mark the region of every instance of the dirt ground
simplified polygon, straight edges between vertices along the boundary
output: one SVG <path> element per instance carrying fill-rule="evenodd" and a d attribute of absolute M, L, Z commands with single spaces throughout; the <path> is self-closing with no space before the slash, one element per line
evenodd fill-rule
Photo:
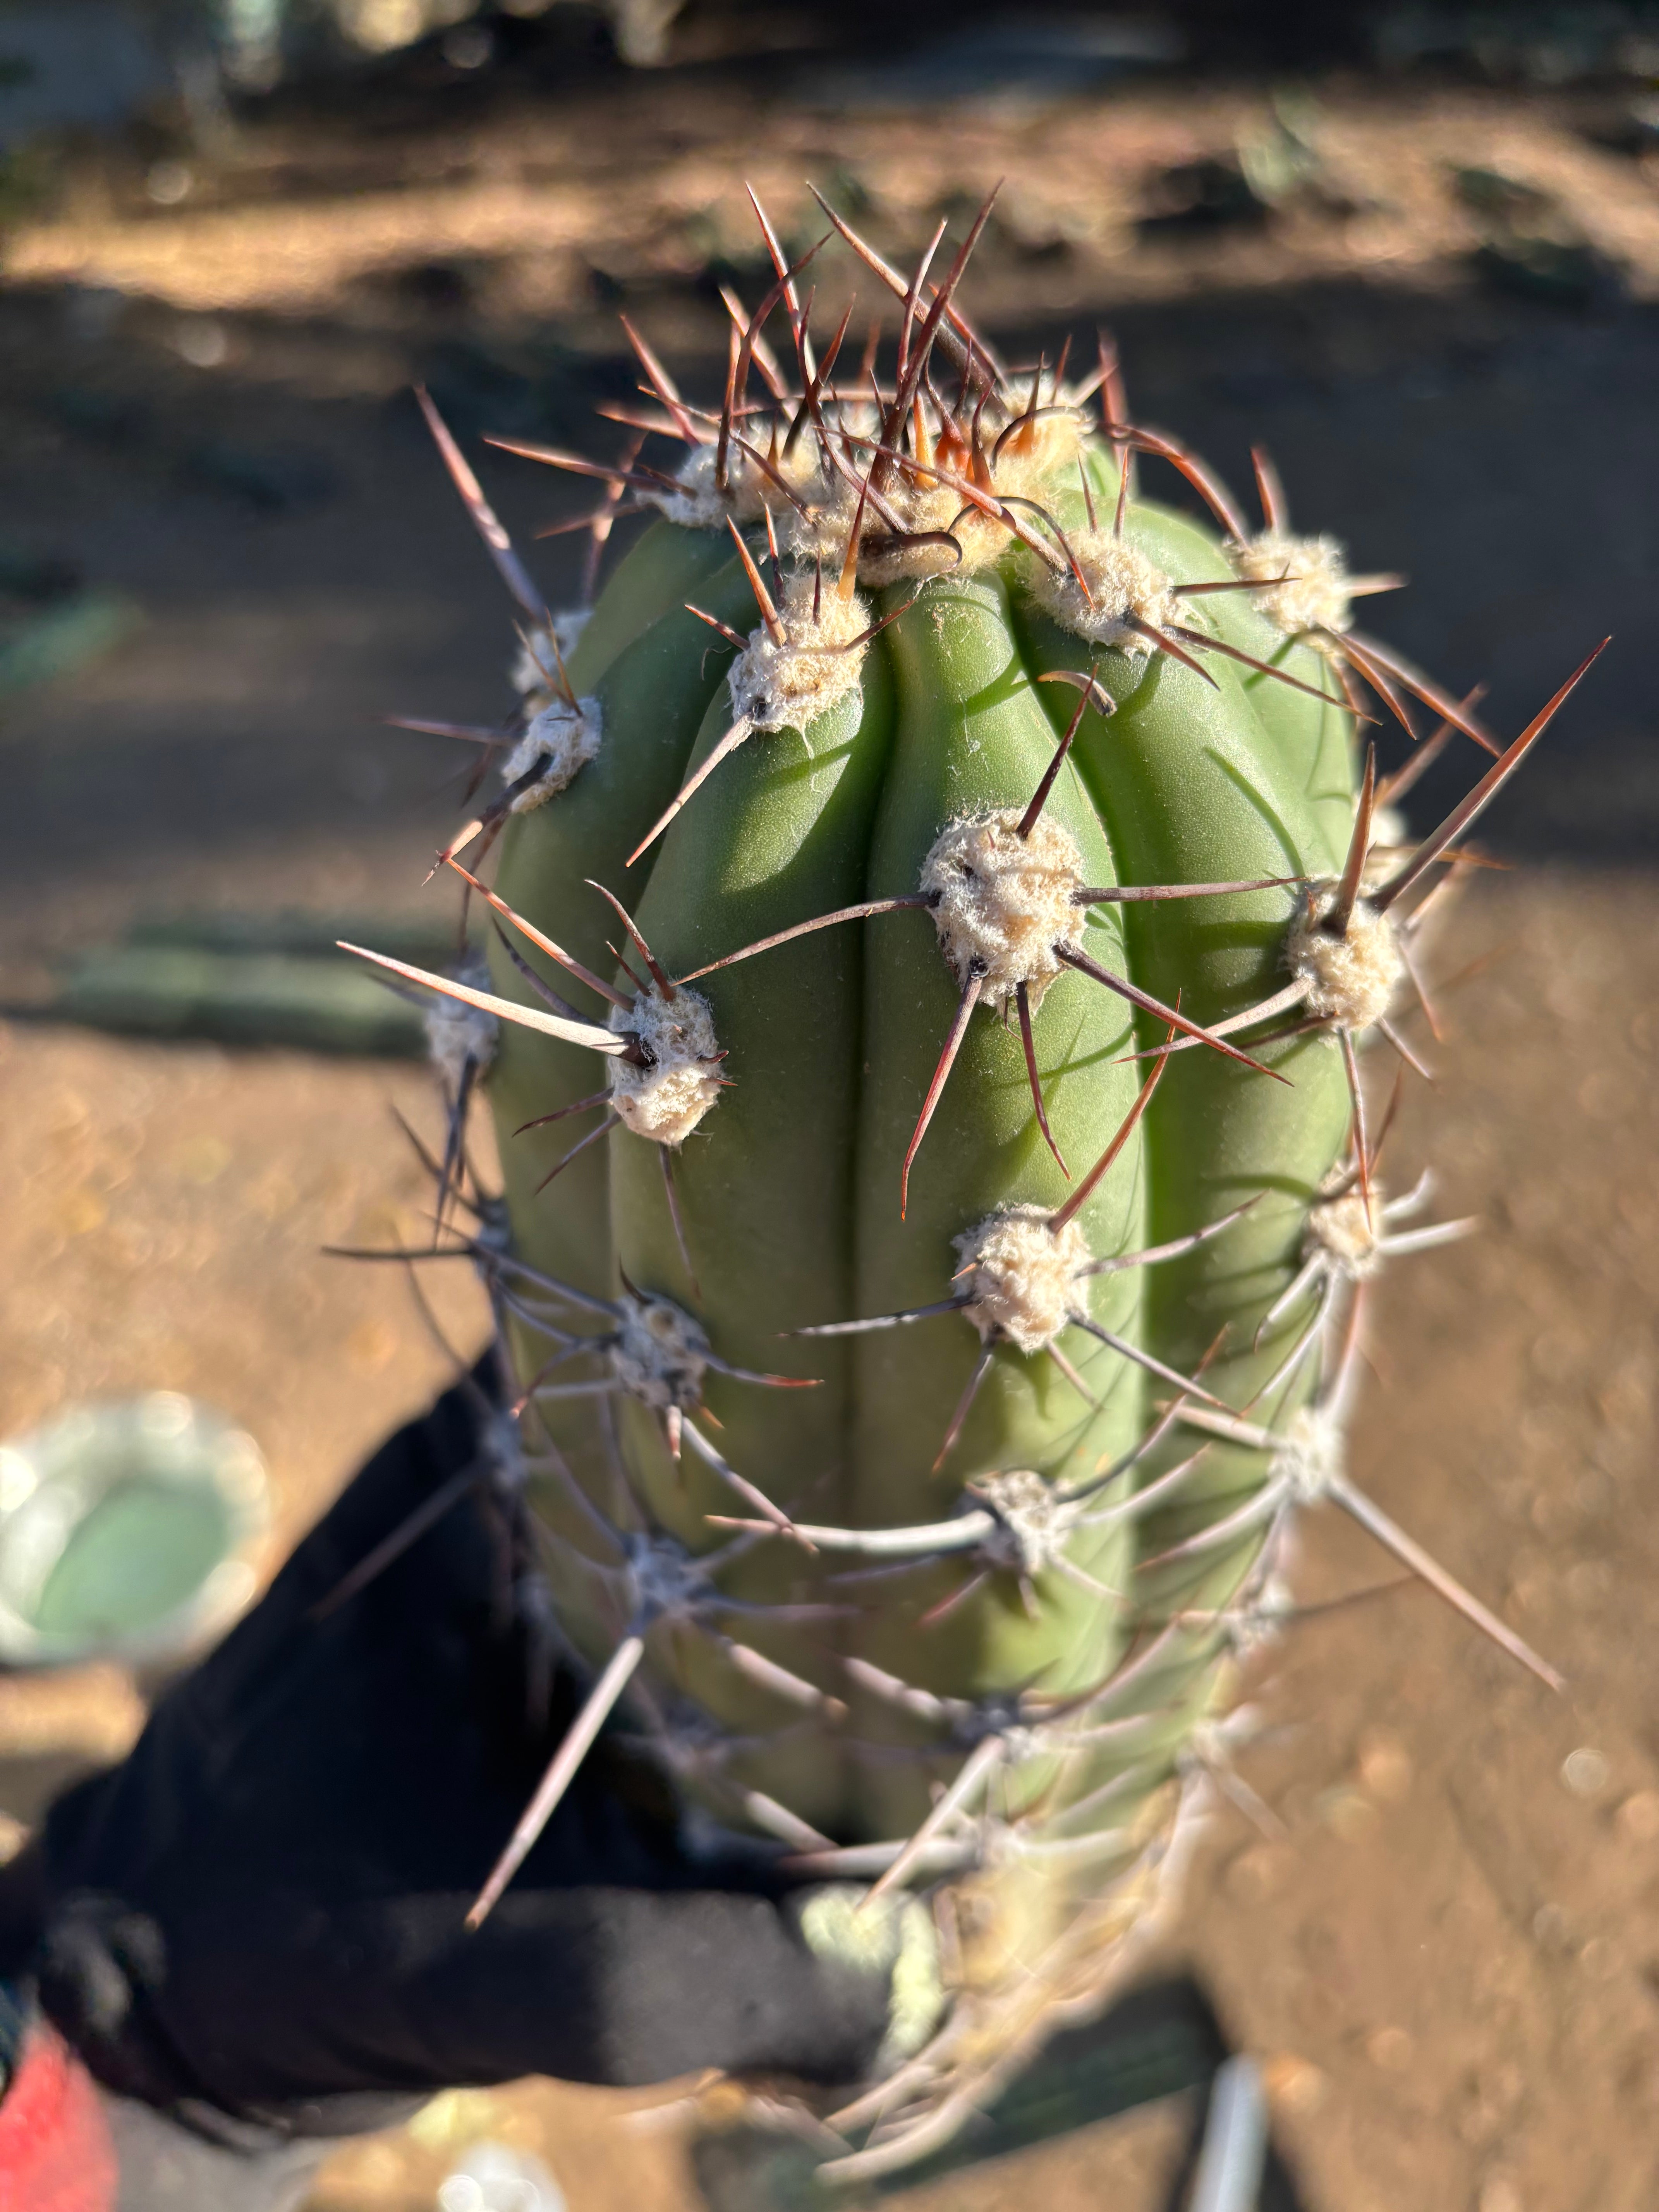
<path fill-rule="evenodd" d="M 1410 1091 L 1389 1178 L 1434 1164 L 1438 1212 L 1481 1217 L 1482 1235 L 1389 1275 L 1355 1448 L 1356 1478 L 1569 1675 L 1558 1701 L 1415 1587 L 1314 1615 L 1269 1658 L 1253 1693 L 1263 1725 L 1243 1768 L 1288 1831 L 1269 1840 L 1231 1809 L 1216 1815 L 1163 1971 L 1194 1977 L 1231 2043 L 1265 2061 L 1278 2141 L 1306 2212 L 1637 2212 L 1659 2198 L 1659 1670 L 1650 1628 L 1659 1528 L 1651 1504 L 1659 1228 L 1650 1098 L 1659 1043 L 1659 776 L 1652 642 L 1659 558 L 1659 182 L 1650 155 L 1615 149 L 1623 94 L 1522 94 L 1418 79 L 1319 86 L 1315 181 L 1268 216 L 1170 224 L 1169 171 L 1269 131 L 1266 88 L 1210 82 L 896 107 L 867 71 L 824 88 L 776 57 L 622 79 L 577 58 L 567 88 L 442 82 L 413 70 L 346 106 L 281 104 L 210 158 L 151 134 L 64 157 L 58 194 L 16 218 L 3 247 L 4 542 L 128 596 L 143 623 L 117 651 L 0 714 L 7 803 L 0 902 L 7 1002 L 40 995 L 56 963 L 157 907 L 414 911 L 428 852 L 458 799 L 449 747 L 374 726 L 385 710 L 481 719 L 501 707 L 507 611 L 419 431 L 406 386 L 426 375 L 465 432 L 611 440 L 588 403 L 626 386 L 610 315 L 617 298 L 704 381 L 725 343 L 711 265 L 755 288 L 738 197 L 744 173 L 800 228 L 804 171 L 857 195 L 890 251 L 922 243 L 939 210 L 1011 179 L 975 301 L 1015 359 L 1109 315 L 1140 407 L 1245 482 L 1252 436 L 1270 445 L 1305 526 L 1340 528 L 1362 565 L 1412 574 L 1376 625 L 1460 691 L 1486 678 L 1493 726 L 1514 732 L 1603 634 L 1618 643 L 1490 823 L 1490 848 L 1516 861 L 1459 911 L 1436 1089 Z M 0 1435 L 78 1397 L 167 1386 L 225 1407 L 261 1441 L 276 1482 L 275 1560 L 378 1436 L 431 1391 L 444 1365 L 391 1272 L 349 1270 L 319 1248 L 397 1235 L 422 1194 L 386 1109 L 434 1118 L 417 1068 L 111 1039 L 18 1018 L 1 1028 Z M 678 2120 L 629 2121 L 624 2101 L 537 2084 L 508 2097 L 443 2099 L 406 2136 L 343 2150 L 314 2200 L 329 2212 L 426 2207 L 455 2147 L 483 2132 L 539 2145 L 577 2212 L 678 2212 L 690 2201 Z M 949 2186 L 952 2205 L 1163 2208 L 1180 2159 L 1183 2114 L 1164 2108 Z M 0 1686 L 0 1809 L 26 1823 L 63 1776 L 130 1741 L 143 1711 L 130 1683 L 104 1669 Z M 1573 283 L 1530 286 L 1448 173 L 1455 162 L 1537 188 Z M 1352 1526 L 1314 1516 L 1297 1580 L 1309 1607 L 1393 1577 Z M 479 465 L 515 532 L 572 510 L 546 475 L 490 458 Z M 444 1325 L 469 1346 L 481 1322 L 463 1282 L 441 1292 Z M 1472 772 L 1468 754 L 1413 802 L 1420 822 Z M 556 605 L 573 556 L 556 538 L 538 568 Z"/>

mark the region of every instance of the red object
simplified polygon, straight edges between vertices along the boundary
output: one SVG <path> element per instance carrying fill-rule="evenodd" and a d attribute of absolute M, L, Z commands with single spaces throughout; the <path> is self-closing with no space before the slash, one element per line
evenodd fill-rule
<path fill-rule="evenodd" d="M 113 2212 L 118 2179 L 115 2159 L 93 2081 L 56 2033 L 39 2025 L 29 2033 L 20 2065 L 0 2101 L 0 2212 Z"/>

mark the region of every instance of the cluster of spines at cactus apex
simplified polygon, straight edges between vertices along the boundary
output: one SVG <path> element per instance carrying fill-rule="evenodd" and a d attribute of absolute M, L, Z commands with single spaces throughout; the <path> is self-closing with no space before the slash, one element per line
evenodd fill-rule
<path fill-rule="evenodd" d="M 425 418 L 518 611 L 520 708 L 498 726 L 407 721 L 470 743 L 502 783 L 438 856 L 489 923 L 496 987 L 475 954 L 446 978 L 364 952 L 425 1000 L 449 1114 L 429 1246 L 404 1258 L 471 1257 L 489 1294 L 514 1403 L 489 1455 L 506 1520 L 521 1526 L 528 1481 L 558 1539 L 517 1551 L 526 1601 L 592 1680 L 592 1695 L 472 1909 L 489 1911 L 617 1703 L 704 1821 L 760 1838 L 805 1875 L 930 1889 L 959 1991 L 957 2014 L 868 2112 L 875 2166 L 935 2138 L 972 2069 L 975 1991 L 1040 1989 L 1049 2004 L 1100 1986 L 1164 1893 L 1194 1806 L 1217 1788 L 1270 1821 L 1231 1762 L 1232 1661 L 1296 1616 L 1281 1578 L 1295 1510 L 1328 1501 L 1547 1684 L 1560 1678 L 1356 1486 L 1342 1460 L 1370 1282 L 1382 1260 L 1461 1237 L 1472 1223 L 1405 1225 L 1427 1189 L 1385 1197 L 1376 1168 L 1407 1072 L 1425 1074 L 1402 1001 L 1438 1034 L 1424 955 L 1475 858 L 1463 842 L 1595 656 L 1504 746 L 1462 702 L 1352 625 L 1352 600 L 1402 580 L 1348 575 L 1336 541 L 1294 534 L 1271 463 L 1255 455 L 1260 530 L 1195 453 L 1132 419 L 1113 348 L 1068 381 L 1068 352 L 1011 370 L 961 312 L 957 289 L 990 202 L 942 276 L 902 276 L 840 218 L 793 264 L 756 201 L 776 278 L 751 313 L 735 299 L 720 405 L 693 405 L 632 326 L 642 403 L 600 409 L 629 429 L 617 462 L 491 441 L 599 483 L 579 610 L 550 614 L 429 398 Z M 697 1147 L 722 1121 L 780 1215 L 822 1180 L 888 1310 L 842 1279 L 794 1311 L 763 1212 L 719 1234 L 734 1187 L 700 1192 Z M 860 1188 L 810 1149 L 813 1094 L 846 1073 L 812 1056 L 814 1011 L 864 992 Z M 884 376 L 876 327 L 854 369 L 851 301 L 825 343 L 811 331 L 810 264 L 836 234 L 892 300 L 897 348 Z M 1397 805 L 1433 757 L 1460 740 L 1489 757 L 1467 797 L 1425 837 L 1407 836 Z M 489 1079 L 509 1190 L 487 1193 L 467 1156 L 468 1103 Z M 619 516 L 659 518 L 599 598 L 599 559 Z M 826 1440 L 805 1355 L 841 1362 L 841 1433 Z M 1213 531 L 1142 495 L 1146 465 L 1171 468 Z M 1387 1110 L 1368 1103 L 1360 1059 L 1373 1040 L 1397 1065 Z M 958 1178 L 916 1214 L 928 1128 Z M 1413 745 L 1391 775 L 1358 732 L 1391 720 Z M 1065 1909 L 985 1903 L 1013 1869 Z M 896 1343 L 943 1347 L 912 1392 Z M 763 1048 L 783 1024 L 799 1063 L 775 1081 Z M 734 1011 L 732 975 L 776 978 Z"/>

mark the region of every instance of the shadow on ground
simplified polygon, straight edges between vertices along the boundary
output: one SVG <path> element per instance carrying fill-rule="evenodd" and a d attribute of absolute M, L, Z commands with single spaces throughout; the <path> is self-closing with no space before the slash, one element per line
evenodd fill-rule
<path fill-rule="evenodd" d="M 489 720 L 505 708 L 511 610 L 479 553 L 406 396 L 313 397 L 224 373 L 207 381 L 149 345 L 57 342 L 65 303 L 39 296 L 9 303 L 28 363 L 3 404 L 14 453 L 7 536 L 133 599 L 145 623 L 126 645 L 53 692 L 9 702 L 0 721 L 9 792 L 1 909 L 17 951 L 105 927 L 124 903 L 404 902 L 419 891 L 411 860 L 459 800 L 456 748 L 376 727 L 386 711 Z M 1593 643 L 1612 632 L 1618 647 L 1487 821 L 1488 840 L 1510 854 L 1648 866 L 1659 848 L 1659 761 L 1651 741 L 1651 610 L 1659 578 L 1659 521 L 1629 488 L 1659 477 L 1659 316 L 1635 309 L 1601 320 L 1346 285 L 1135 308 L 1114 317 L 1137 405 L 1196 446 L 1242 491 L 1252 441 L 1273 452 L 1302 528 L 1339 526 L 1360 567 L 1406 571 L 1412 588 L 1364 609 L 1374 629 L 1459 692 L 1487 680 L 1492 727 L 1517 731 Z M 616 358 L 562 356 L 550 386 L 517 349 L 477 343 L 418 357 L 465 427 L 577 438 L 587 401 L 616 391 Z M 479 469 L 520 539 L 575 506 L 568 478 L 483 451 Z M 1474 756 L 1460 747 L 1419 790 L 1419 820 L 1466 786 Z M 530 553 L 554 605 L 574 590 L 573 539 Z M 1056 328 L 1005 325 L 993 333 L 1013 361 L 1055 348 Z M 1386 763 L 1406 748 L 1391 723 L 1378 732 Z"/>

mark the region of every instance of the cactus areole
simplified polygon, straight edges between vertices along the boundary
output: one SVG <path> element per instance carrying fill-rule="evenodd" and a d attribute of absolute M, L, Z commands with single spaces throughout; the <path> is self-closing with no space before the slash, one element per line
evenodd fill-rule
<path fill-rule="evenodd" d="M 892 299 L 899 342 L 884 380 L 813 335 L 769 227 L 779 280 L 733 342 L 720 411 L 690 405 L 647 348 L 634 446 L 617 466 L 520 447 L 601 482 L 595 553 L 619 507 L 655 512 L 583 619 L 547 613 L 434 412 L 450 468 L 522 610 L 521 717 L 504 736 L 502 791 L 444 855 L 492 908 L 491 979 L 433 982 L 462 1009 L 502 1017 L 487 1076 L 506 1196 L 467 1238 L 488 1282 L 520 1404 L 516 1467 L 537 1510 L 554 1618 L 594 1695 L 474 1910 L 489 1909 L 607 1712 L 678 1781 L 690 1835 L 739 1834 L 809 1877 L 929 1899 L 939 1931 L 890 2037 L 889 2089 L 844 2114 L 850 2174 L 902 2163 L 939 2138 L 1053 2022 L 1108 1992 L 1164 1908 L 1198 1808 L 1224 1770 L 1235 1656 L 1285 1611 L 1275 1575 L 1296 1508 L 1334 1502 L 1547 1681 L 1553 1674 L 1353 1486 L 1341 1462 L 1367 1282 L 1382 1260 L 1468 1225 L 1403 1229 L 1379 1182 L 1375 1061 L 1402 1065 L 1423 923 L 1457 872 L 1457 838 L 1543 729 L 1568 687 L 1505 751 L 1426 678 L 1352 627 L 1354 599 L 1397 580 L 1351 578 L 1334 540 L 1293 535 L 1271 466 L 1259 456 L 1260 532 L 1194 455 L 1130 420 L 1112 355 L 1069 381 L 1065 360 L 1005 368 L 956 304 L 969 243 L 939 281 L 902 279 L 835 221 Z M 1489 758 L 1468 800 L 1426 840 L 1385 846 L 1374 835 L 1419 758 L 1380 783 L 1355 726 L 1375 713 L 1412 726 L 1417 702 Z M 793 346 L 793 386 L 762 335 L 774 316 Z M 1202 519 L 1146 495 L 1154 468 Z"/>

